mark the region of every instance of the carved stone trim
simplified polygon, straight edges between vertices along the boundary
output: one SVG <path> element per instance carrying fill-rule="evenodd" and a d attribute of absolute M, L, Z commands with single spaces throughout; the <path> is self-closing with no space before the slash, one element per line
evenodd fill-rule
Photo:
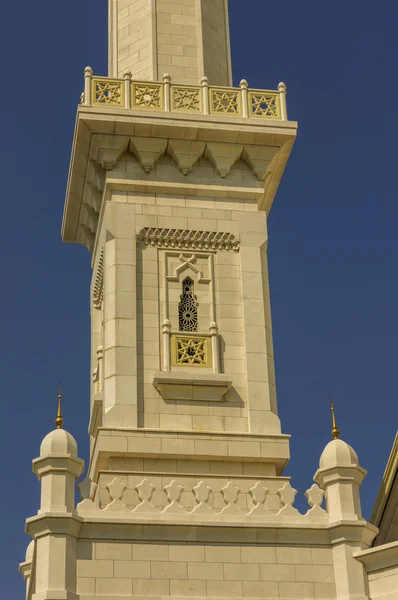
<path fill-rule="evenodd" d="M 196 250 L 239 251 L 240 242 L 232 233 L 175 229 L 157 228 L 143 228 L 137 236 L 137 241 L 144 244 L 162 248 L 170 248 Z"/>
<path fill-rule="evenodd" d="M 103 297 L 103 288 L 104 254 L 104 249 L 102 248 L 100 253 L 94 285 L 93 290 L 93 304 L 96 309 L 100 309 L 102 303 Z"/>
<path fill-rule="evenodd" d="M 84 501 L 78 505 L 77 511 L 80 516 L 102 516 L 108 518 L 110 512 L 125 519 L 177 519 L 189 522 L 195 522 L 205 520 L 224 522 L 230 517 L 245 525 L 266 523 L 278 526 L 292 524 L 303 526 L 329 526 L 329 515 L 319 504 L 323 499 L 322 490 L 314 486 L 306 493 L 311 509 L 303 516 L 293 505 L 297 491 L 287 482 L 277 492 L 283 506 L 282 510 L 271 509 L 266 506 L 266 501 L 270 491 L 264 487 L 265 481 L 248 481 L 218 477 L 208 476 L 202 479 L 200 475 L 193 477 L 189 476 L 172 475 L 170 483 L 165 486 L 155 474 L 148 474 L 148 478 L 139 478 L 137 483 L 136 475 L 144 475 L 136 473 L 133 476 L 135 483 L 127 485 L 127 477 L 113 479 L 106 487 L 109 493 L 109 503 L 100 509 L 92 503 L 93 491 L 91 481 L 86 479 L 80 487 Z M 130 493 L 128 498 L 122 498 L 128 488 Z M 220 494 L 223 498 L 224 508 L 220 503 Z M 136 496 L 131 495 L 132 488 L 137 492 Z M 314 505 L 319 509 L 313 512 Z M 243 502 L 239 501 L 241 494 Z"/>

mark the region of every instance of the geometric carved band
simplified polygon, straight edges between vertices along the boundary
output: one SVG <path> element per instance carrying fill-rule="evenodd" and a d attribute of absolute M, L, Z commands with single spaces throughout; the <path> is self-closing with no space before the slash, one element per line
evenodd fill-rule
<path fill-rule="evenodd" d="M 214 232 L 176 229 L 158 228 L 143 228 L 137 236 L 137 241 L 152 246 L 166 248 L 197 250 L 238 251 L 240 243 L 232 233 L 222 232 Z"/>
<path fill-rule="evenodd" d="M 303 516 L 293 505 L 297 491 L 287 481 L 277 493 L 280 499 L 281 509 L 276 512 L 271 511 L 266 505 L 269 490 L 259 481 L 249 489 L 250 502 L 242 505 L 239 500 L 242 490 L 240 486 L 230 480 L 220 490 L 223 500 L 222 504 L 216 507 L 214 495 L 215 491 L 209 481 L 200 480 L 194 485 L 184 485 L 184 481 L 179 478 L 171 480 L 168 485 L 160 484 L 160 489 L 147 478 L 142 479 L 140 483 L 134 486 L 137 498 L 129 498 L 134 504 L 129 506 L 122 500 L 127 487 L 123 481 L 117 477 L 106 486 L 110 496 L 110 503 L 101 509 L 90 500 L 89 490 L 85 490 L 84 486 L 79 486 L 83 500 L 77 507 L 78 514 L 83 517 L 89 513 L 98 515 L 113 512 L 116 517 L 118 512 L 126 517 L 136 518 L 140 516 L 147 518 L 174 516 L 178 518 L 199 519 L 226 517 L 256 518 L 262 521 L 284 519 L 290 522 L 305 523 L 306 517 L 311 521 L 327 524 L 329 520 L 329 514 L 321 507 L 324 497 L 324 492 L 315 484 L 305 493 L 311 509 Z M 156 500 L 154 492 L 157 492 Z M 194 501 L 190 500 L 193 495 Z M 160 498 L 159 494 L 165 498 Z"/>
<path fill-rule="evenodd" d="M 102 248 L 100 254 L 93 289 L 93 304 L 96 309 L 100 309 L 102 303 L 103 295 L 103 287 L 104 253 L 104 248 Z"/>

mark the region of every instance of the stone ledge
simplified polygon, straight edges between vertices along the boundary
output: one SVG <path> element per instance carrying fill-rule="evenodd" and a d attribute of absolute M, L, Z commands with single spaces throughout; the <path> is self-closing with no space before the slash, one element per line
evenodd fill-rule
<path fill-rule="evenodd" d="M 170 458 L 193 460 L 239 461 L 271 463 L 275 466 L 277 475 L 281 474 L 290 458 L 289 445 L 290 436 L 282 434 L 262 434 L 213 432 L 185 431 L 167 431 L 159 429 L 152 429 L 110 428 L 100 427 L 97 433 L 91 459 L 90 472 L 90 478 L 95 481 L 98 470 L 108 469 L 109 458 L 116 456 L 165 459 Z"/>
<path fill-rule="evenodd" d="M 224 396 L 231 386 L 233 382 L 227 376 L 218 374 L 205 374 L 165 372 L 155 372 L 153 380 L 153 384 L 164 400 L 176 401 L 181 400 L 195 401 L 216 402 L 222 401 Z"/>
<path fill-rule="evenodd" d="M 398 545 L 398 541 L 395 541 L 358 552 L 353 554 L 354 558 L 361 562 L 364 566 L 367 572 L 370 573 L 384 569 L 388 569 L 397 565 Z"/>

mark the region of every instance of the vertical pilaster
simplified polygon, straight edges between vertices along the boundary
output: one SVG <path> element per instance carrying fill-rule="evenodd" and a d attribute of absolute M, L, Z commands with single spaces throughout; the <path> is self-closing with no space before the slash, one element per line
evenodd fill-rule
<path fill-rule="evenodd" d="M 240 254 L 242 286 L 242 296 L 247 375 L 249 429 L 251 433 L 280 433 L 280 423 L 277 413 L 272 337 L 267 259 L 266 251 L 267 245 L 267 230 L 265 217 L 256 213 L 242 213 L 239 220 L 241 243 Z"/>
<path fill-rule="evenodd" d="M 356 560 L 353 556 L 354 553 L 363 550 L 364 546 L 359 544 L 339 543 L 333 547 L 333 558 L 335 575 L 336 595 L 336 600 L 370 600 L 368 585 L 368 578 L 363 564 Z"/>
<path fill-rule="evenodd" d="M 136 260 L 135 217 L 134 206 L 109 201 L 105 209 L 106 229 L 104 283 L 104 307 L 105 333 L 104 356 L 104 425 L 119 427 L 137 427 L 137 349 L 136 294 Z"/>
<path fill-rule="evenodd" d="M 61 599 L 70 600 L 73 598 L 79 598 L 76 594 L 76 585 L 77 581 L 76 572 L 76 538 L 64 533 L 58 534 L 49 534 L 38 537 L 36 541 L 35 592 L 33 596 L 33 600 L 57 600 Z"/>

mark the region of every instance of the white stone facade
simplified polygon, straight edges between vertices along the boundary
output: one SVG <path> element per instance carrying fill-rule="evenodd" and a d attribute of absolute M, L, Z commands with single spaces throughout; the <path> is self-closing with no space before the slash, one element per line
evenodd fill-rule
<path fill-rule="evenodd" d="M 110 78 L 94 78 L 90 67 L 85 70 L 85 86 L 78 112 L 63 224 L 63 240 L 83 244 L 92 252 L 91 317 L 92 322 L 90 460 L 86 477 L 79 485 L 82 501 L 74 506 L 75 483 L 84 469 L 73 437 L 59 428 L 45 438 L 33 467 L 41 482 L 41 505 L 37 514 L 26 521 L 32 540 L 20 569 L 26 582 L 28 600 L 94 600 L 184 598 L 261 598 L 273 600 L 394 600 L 397 586 L 396 542 L 370 549 L 378 530 L 362 518 L 359 488 L 366 474 L 352 448 L 337 438 L 324 449 L 314 483 L 306 492 L 309 508 L 303 515 L 293 506 L 297 492 L 283 472 L 289 458 L 289 436 L 282 433 L 277 409 L 267 255 L 267 218 L 296 135 L 297 124 L 287 119 L 284 83 L 274 92 L 249 89 L 244 79 L 239 88 L 211 88 L 231 85 L 227 1 L 220 0 L 110 0 Z"/>
<path fill-rule="evenodd" d="M 197 85 L 203 77 L 207 76 L 211 84 L 222 86 L 230 86 L 232 82 L 229 37 L 228 12 L 227 0 L 109 0 L 109 77 L 122 77 L 126 71 L 130 71 L 135 79 L 158 81 L 167 71 L 177 83 Z"/>

